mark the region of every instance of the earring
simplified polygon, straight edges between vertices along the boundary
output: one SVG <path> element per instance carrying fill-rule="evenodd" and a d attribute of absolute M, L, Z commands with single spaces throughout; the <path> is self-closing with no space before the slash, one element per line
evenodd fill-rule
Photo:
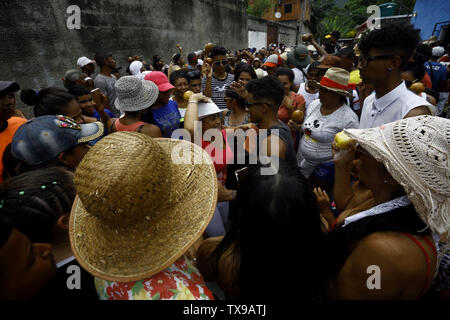
<path fill-rule="evenodd" d="M 384 182 L 386 185 L 388 183 L 387 179 L 385 179 Z"/>

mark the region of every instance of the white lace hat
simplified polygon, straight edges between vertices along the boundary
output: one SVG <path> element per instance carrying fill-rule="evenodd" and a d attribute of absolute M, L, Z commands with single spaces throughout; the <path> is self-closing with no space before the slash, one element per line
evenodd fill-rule
<path fill-rule="evenodd" d="M 393 178 L 402 185 L 421 219 L 430 227 L 433 232 L 440 234 L 445 242 L 450 243 L 450 120 L 444 118 L 428 116 L 417 117 L 404 119 L 375 128 L 367 129 L 349 129 L 343 131 L 350 137 L 355 140 L 378 161 L 382 162 Z"/>
<path fill-rule="evenodd" d="M 154 104 L 159 94 L 158 86 L 154 82 L 147 80 L 141 80 L 134 76 L 125 76 L 118 79 L 115 85 L 116 96 L 115 105 L 118 110 L 130 112 L 137 111 L 146 109 Z"/>

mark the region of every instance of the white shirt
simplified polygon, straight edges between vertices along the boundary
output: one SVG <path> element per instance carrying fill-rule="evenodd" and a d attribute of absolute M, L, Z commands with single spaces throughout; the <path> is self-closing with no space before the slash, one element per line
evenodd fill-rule
<path fill-rule="evenodd" d="M 431 113 L 433 109 L 431 104 L 423 98 L 408 90 L 404 82 L 401 83 L 401 84 L 391 91 L 380 98 L 377 99 L 374 92 L 365 99 L 360 121 L 360 129 L 372 128 L 402 119 L 413 109 L 420 106 L 429 106 Z"/>
<path fill-rule="evenodd" d="M 298 94 L 300 94 L 304 97 L 306 104 L 305 103 L 305 108 L 307 109 L 311 102 L 315 100 L 319 99 L 319 94 L 318 90 L 317 92 L 313 94 L 309 93 L 305 90 L 305 87 L 306 83 L 301 83 L 298 92 Z"/>
<path fill-rule="evenodd" d="M 294 73 L 295 74 L 294 83 L 295 86 L 299 86 L 302 82 L 303 83 L 307 82 L 307 79 L 303 74 L 300 69 L 296 68 L 293 68 L 292 70 Z M 305 74 L 306 74 L 307 71 L 306 70 L 307 68 L 302 69 L 304 70 Z"/>

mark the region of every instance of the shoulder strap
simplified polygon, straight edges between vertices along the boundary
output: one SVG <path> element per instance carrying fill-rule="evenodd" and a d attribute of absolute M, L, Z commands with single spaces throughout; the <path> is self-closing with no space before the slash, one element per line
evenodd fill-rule
<path fill-rule="evenodd" d="M 135 131 L 138 131 L 136 132 L 141 133 L 142 129 L 145 125 L 146 124 L 143 124 L 139 126 Z"/>
<path fill-rule="evenodd" d="M 113 120 L 109 128 L 108 129 L 109 133 L 117 132 L 116 131 L 115 122 L 119 119 L 115 119 L 114 122 Z"/>

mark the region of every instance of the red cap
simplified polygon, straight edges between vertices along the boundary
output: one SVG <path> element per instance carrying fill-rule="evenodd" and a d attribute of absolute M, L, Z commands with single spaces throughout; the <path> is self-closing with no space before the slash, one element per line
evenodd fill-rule
<path fill-rule="evenodd" d="M 169 81 L 166 75 L 162 72 L 156 71 L 152 71 L 146 75 L 144 79 L 147 80 L 154 82 L 157 85 L 160 92 L 164 92 L 175 88 Z"/>

